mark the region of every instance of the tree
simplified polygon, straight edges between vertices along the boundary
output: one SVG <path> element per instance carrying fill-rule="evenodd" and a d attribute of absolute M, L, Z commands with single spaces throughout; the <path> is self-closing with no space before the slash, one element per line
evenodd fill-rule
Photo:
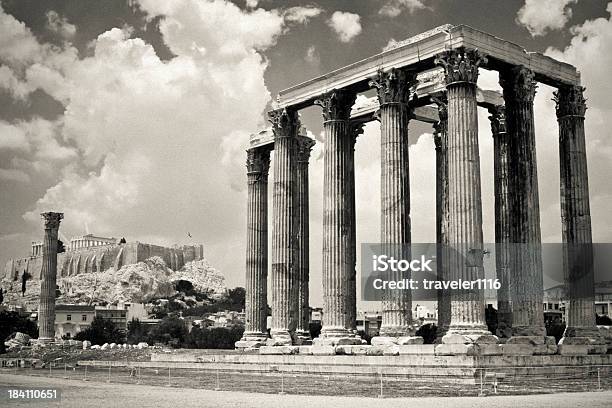
<path fill-rule="evenodd" d="M 175 284 L 175 289 L 179 292 L 181 292 L 188 296 L 193 294 L 194 293 L 194 289 L 193 285 L 190 281 L 180 279 L 182 280 L 178 280 Z"/>
<path fill-rule="evenodd" d="M 4 300 L 4 297 L 3 288 L 0 288 L 0 304 L 2 304 Z"/>
<path fill-rule="evenodd" d="M 95 316 L 89 328 L 76 334 L 74 338 L 77 340 L 88 340 L 92 342 L 92 344 L 97 344 L 101 345 L 105 343 L 123 343 L 125 339 L 124 333 L 110 320 Z"/>
<path fill-rule="evenodd" d="M 127 344 L 137 344 L 141 342 L 147 342 L 149 334 L 149 330 L 146 326 L 141 323 L 139 319 L 132 319 L 127 326 Z"/>
<path fill-rule="evenodd" d="M 309 330 L 311 338 L 314 339 L 318 337 L 322 329 L 322 327 L 321 323 L 316 322 L 313 322 L 309 323 Z"/>
<path fill-rule="evenodd" d="M 19 313 L 10 311 L 2 311 L 0 314 L 0 353 L 5 353 L 5 347 L 4 343 L 5 339 L 15 332 L 19 332 L 27 334 L 31 337 L 36 338 L 38 337 L 38 329 L 36 323 L 25 317 L 20 316 Z"/>
<path fill-rule="evenodd" d="M 57 253 L 64 253 L 65 251 L 64 243 L 60 240 L 58 238 L 57 245 Z"/>
<path fill-rule="evenodd" d="M 157 325 L 152 327 L 148 336 L 148 343 L 152 344 L 157 343 L 162 343 L 177 348 L 183 344 L 184 339 L 188 332 L 183 320 L 175 317 L 166 317 Z"/>
<path fill-rule="evenodd" d="M 228 291 L 228 298 L 230 305 L 229 310 L 240 311 L 244 309 L 245 307 L 246 292 L 245 288 L 241 287 L 237 287 Z"/>
<path fill-rule="evenodd" d="M 234 349 L 236 341 L 240 340 L 244 331 L 244 326 L 238 326 L 224 327 L 202 328 L 198 327 L 194 327 L 191 331 L 185 338 L 184 346 L 188 348 L 209 349 Z"/>
<path fill-rule="evenodd" d="M 436 338 L 437 328 L 436 324 L 430 323 L 422 325 L 416 332 L 414 335 L 419 336 L 424 338 L 424 344 L 433 344 Z"/>
<path fill-rule="evenodd" d="M 609 326 L 611 326 L 612 324 L 612 320 L 609 316 L 605 315 L 601 315 L 601 316 L 596 314 L 596 325 Z M 0 302 L 1 304 L 1 300 Z"/>

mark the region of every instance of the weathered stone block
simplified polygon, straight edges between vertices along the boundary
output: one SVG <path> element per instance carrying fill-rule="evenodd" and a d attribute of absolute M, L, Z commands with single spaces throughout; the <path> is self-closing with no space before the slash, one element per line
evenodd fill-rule
<path fill-rule="evenodd" d="M 534 345 L 532 346 L 541 345 L 546 345 L 546 337 L 542 336 L 512 336 L 505 344 L 517 344 Z"/>
<path fill-rule="evenodd" d="M 411 344 L 409 345 L 399 345 L 398 347 L 400 355 L 435 355 L 435 345 L 431 344 Z"/>
<path fill-rule="evenodd" d="M 298 354 L 303 355 L 312 355 L 312 346 L 310 345 L 303 345 L 298 347 Z"/>
<path fill-rule="evenodd" d="M 589 350 L 589 345 L 571 344 L 561 344 L 561 342 L 558 346 L 558 354 L 563 355 L 587 355 Z"/>
<path fill-rule="evenodd" d="M 258 348 L 259 348 L 266 345 L 266 341 L 256 341 L 240 340 L 235 343 L 235 348 L 237 349 Z"/>
<path fill-rule="evenodd" d="M 275 338 L 270 338 L 266 340 L 266 346 L 290 346 L 292 345 L 292 341 L 290 337 L 273 337 Z"/>
<path fill-rule="evenodd" d="M 371 345 L 374 346 L 387 346 L 394 345 L 398 343 L 398 338 L 394 337 L 382 336 L 376 336 L 371 339 Z"/>
<path fill-rule="evenodd" d="M 435 346 L 435 355 L 477 355 L 478 351 L 477 346 L 473 344 L 462 344 L 453 343 L 449 344 L 440 344 Z"/>
<path fill-rule="evenodd" d="M 400 345 L 417 345 L 422 344 L 424 343 L 424 339 L 422 337 L 418 336 L 406 336 L 404 337 L 399 337 L 397 340 L 397 344 Z"/>
<path fill-rule="evenodd" d="M 322 345 L 313 345 L 310 350 L 313 355 L 334 355 L 336 354 L 335 347 L 330 345 L 326 346 Z"/>
<path fill-rule="evenodd" d="M 502 355 L 502 351 L 501 346 L 500 344 L 477 344 L 477 354 L 480 355 Z"/>
<path fill-rule="evenodd" d="M 529 356 L 534 354 L 535 346 L 531 344 L 527 344 L 523 343 L 517 344 L 506 343 L 506 344 L 501 345 L 502 353 L 504 355 L 525 355 Z"/>
<path fill-rule="evenodd" d="M 366 355 L 368 349 L 372 346 L 366 345 L 339 345 L 341 346 L 336 346 L 336 354 L 353 355 Z"/>
<path fill-rule="evenodd" d="M 498 344 L 500 339 L 496 336 L 491 334 L 481 334 L 479 335 L 468 335 L 464 337 L 466 337 L 476 344 Z"/>
<path fill-rule="evenodd" d="M 393 345 L 386 347 L 383 351 L 383 355 L 395 356 L 399 355 L 399 346 L 397 345 Z"/>
<path fill-rule="evenodd" d="M 471 343 L 471 340 L 466 338 L 465 336 L 457 334 L 446 334 L 442 339 L 442 344 L 464 344 Z"/>
<path fill-rule="evenodd" d="M 372 347 L 368 348 L 366 354 L 369 356 L 382 356 L 385 348 L 387 347 L 379 346 L 370 346 Z"/>
<path fill-rule="evenodd" d="M 299 348 L 295 346 L 263 346 L 259 348 L 259 353 L 265 355 L 287 355 L 296 354 Z"/>

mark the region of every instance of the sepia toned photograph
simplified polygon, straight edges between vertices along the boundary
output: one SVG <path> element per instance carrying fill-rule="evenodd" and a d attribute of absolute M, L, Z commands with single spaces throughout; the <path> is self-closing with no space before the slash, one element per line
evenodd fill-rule
<path fill-rule="evenodd" d="M 367 407 L 611 407 L 612 403 L 612 107 L 612 3 L 605 0 L 0 0 L 0 405 L 8 407 Z"/>

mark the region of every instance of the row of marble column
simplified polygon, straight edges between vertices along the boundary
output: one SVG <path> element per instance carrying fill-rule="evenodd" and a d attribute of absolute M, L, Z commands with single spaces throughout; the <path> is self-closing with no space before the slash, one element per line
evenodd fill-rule
<path fill-rule="evenodd" d="M 270 112 L 275 138 L 271 289 L 272 325 L 269 340 L 266 333 L 267 277 L 267 187 L 270 147 L 261 147 L 248 150 L 247 316 L 244 342 L 277 345 L 300 344 L 308 340 L 308 159 L 313 140 L 298 137 L 299 122 L 297 112 L 286 109 Z M 499 293 L 500 320 L 512 330 L 508 332 L 519 344 L 525 336 L 534 344 L 544 343 L 545 334 L 542 305 L 543 289 L 540 222 L 533 109 L 536 86 L 533 71 L 515 65 L 499 72 L 506 107 L 490 107 L 494 146 L 496 266 L 502 287 Z M 436 159 L 437 239 L 440 244 L 438 271 L 441 279 L 472 280 L 484 278 L 482 216 L 476 87 L 479 66 L 487 60 L 475 50 L 461 49 L 441 53 L 436 61 L 445 71 L 446 92 L 431 97 L 438 106 L 440 120 L 435 126 Z M 350 123 L 350 111 L 357 95 L 347 88 L 327 92 L 314 102 L 322 108 L 325 132 L 323 230 L 323 326 L 319 340 L 323 344 L 359 344 L 355 329 L 356 312 L 354 154 L 355 139 L 361 128 Z M 560 87 L 556 94 L 557 112 L 560 128 L 561 187 L 563 243 L 579 245 L 580 257 L 566 250 L 565 261 L 570 298 L 567 337 L 593 337 L 594 322 L 592 257 L 584 128 L 584 100 L 581 86 Z M 381 71 L 370 83 L 377 91 L 380 106 L 381 140 L 381 240 L 396 257 L 408 258 L 405 244 L 411 243 L 408 127 L 415 105 L 416 73 L 401 69 Z M 443 343 L 490 343 L 498 340 L 487 330 L 484 314 L 484 291 L 439 292 L 439 332 Z M 384 292 L 381 336 L 397 340 L 414 335 L 410 290 Z"/>

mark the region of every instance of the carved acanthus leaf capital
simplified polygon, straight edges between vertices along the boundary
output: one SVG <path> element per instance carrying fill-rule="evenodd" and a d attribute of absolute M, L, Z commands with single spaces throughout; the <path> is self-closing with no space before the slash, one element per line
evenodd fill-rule
<path fill-rule="evenodd" d="M 379 70 L 376 77 L 369 81 L 369 85 L 376 88 L 379 102 L 381 106 L 390 103 L 399 103 L 408 104 L 416 98 L 417 73 L 403 69 L 392 68 L 388 71 Z"/>
<path fill-rule="evenodd" d="M 535 77 L 534 72 L 523 66 L 517 66 L 501 71 L 499 76 L 501 85 L 503 89 L 504 99 L 507 101 L 516 101 L 532 103 L 535 97 L 537 87 L 537 83 L 534 78 Z"/>
<path fill-rule="evenodd" d="M 584 117 L 587 108 L 586 104 L 586 100 L 584 97 L 585 88 L 581 86 L 569 86 L 565 87 L 562 87 L 553 93 L 553 99 L 556 104 L 556 112 L 558 119 L 567 116 L 579 116 Z"/>
<path fill-rule="evenodd" d="M 436 142 L 436 148 L 438 148 L 437 139 L 439 139 L 440 135 L 446 134 L 448 129 L 448 105 L 447 97 L 446 93 L 442 93 L 437 95 L 433 95 L 431 98 L 433 102 L 437 105 L 438 110 L 438 114 L 439 120 L 433 124 L 434 130 L 434 142 Z"/>
<path fill-rule="evenodd" d="M 339 120 L 349 120 L 352 107 L 356 99 L 356 93 L 352 91 L 344 89 L 337 90 L 333 90 L 323 94 L 318 99 L 314 100 L 314 104 L 322 107 L 322 112 L 324 121 Z"/>
<path fill-rule="evenodd" d="M 61 221 L 64 217 L 64 213 L 52 212 L 46 212 L 41 214 L 42 219 L 44 219 L 44 228 L 47 229 L 58 229 Z"/>
<path fill-rule="evenodd" d="M 299 117 L 297 111 L 289 110 L 285 109 L 279 109 L 268 112 L 269 122 L 272 124 L 272 128 L 275 138 L 284 137 L 293 137 L 297 135 L 300 124 Z"/>
<path fill-rule="evenodd" d="M 478 77 L 478 70 L 479 66 L 487 62 L 487 58 L 481 55 L 478 50 L 472 49 L 459 48 L 452 50 L 444 51 L 435 58 L 435 63 L 442 66 L 445 71 L 445 81 L 447 85 L 455 83 L 466 82 L 476 84 Z"/>
<path fill-rule="evenodd" d="M 489 118 L 493 137 L 506 132 L 506 125 L 505 108 L 502 104 L 497 106 L 491 107 L 488 110 L 490 114 Z"/>
<path fill-rule="evenodd" d="M 315 140 L 311 138 L 303 136 L 299 136 L 297 140 L 297 162 L 308 163 L 312 147 L 316 144 Z"/>
<path fill-rule="evenodd" d="M 247 150 L 247 158 L 246 165 L 248 174 L 260 174 L 263 176 L 267 176 L 269 170 L 270 160 L 270 150 L 265 147 L 258 147 Z"/>

